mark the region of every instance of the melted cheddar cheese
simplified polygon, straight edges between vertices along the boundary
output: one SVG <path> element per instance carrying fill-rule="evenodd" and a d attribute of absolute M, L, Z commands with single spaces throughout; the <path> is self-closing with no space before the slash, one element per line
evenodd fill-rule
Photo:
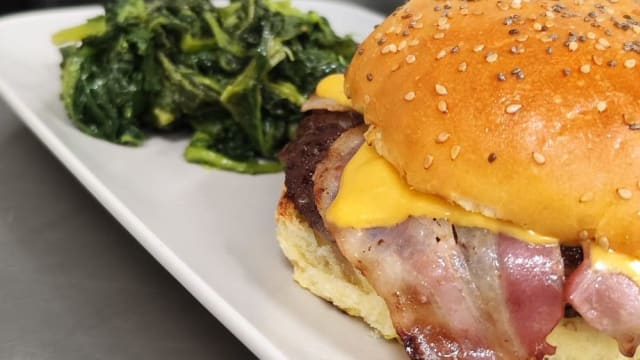
<path fill-rule="evenodd" d="M 621 253 L 617 253 L 611 250 L 607 250 L 596 244 L 592 243 L 590 246 L 590 255 L 591 265 L 593 269 L 604 272 L 611 272 L 620 273 L 626 276 L 632 280 L 637 284 L 640 284 L 640 260 Z"/>
<path fill-rule="evenodd" d="M 372 147 L 365 144 L 357 152 L 345 168 L 337 197 L 327 211 L 327 220 L 340 227 L 368 228 L 373 227 L 386 227 L 401 223 L 411 216 L 420 216 L 446 219 L 456 225 L 484 228 L 496 233 L 503 233 L 536 244 L 557 244 L 557 239 L 541 235 L 508 222 L 486 217 L 482 214 L 470 212 L 439 197 L 412 190 L 387 161 L 378 155 Z"/>
<path fill-rule="evenodd" d="M 351 101 L 347 97 L 344 92 L 344 74 L 333 74 L 326 77 L 319 82 L 316 88 L 316 95 L 322 97 L 329 98 L 334 100 L 340 104 L 346 106 L 351 107 Z"/>

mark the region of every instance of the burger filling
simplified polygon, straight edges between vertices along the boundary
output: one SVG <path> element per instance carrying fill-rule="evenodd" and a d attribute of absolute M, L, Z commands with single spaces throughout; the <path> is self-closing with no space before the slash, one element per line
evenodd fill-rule
<path fill-rule="evenodd" d="M 327 211 L 337 196 L 345 167 L 363 144 L 365 127 L 360 116 L 352 112 L 337 113 L 315 110 L 300 126 L 297 140 L 287 146 L 281 156 L 286 166 L 287 195 L 316 232 L 336 243 L 343 256 L 367 278 L 388 306 L 394 326 L 409 356 L 414 359 L 458 358 L 463 359 L 513 359 L 542 358 L 555 350 L 544 340 L 565 314 L 565 305 L 569 304 L 567 315 L 579 313 L 593 326 L 617 339 L 624 354 L 632 355 L 640 340 L 640 287 L 624 275 L 594 269 L 589 263 L 589 248 L 584 262 L 581 247 L 563 247 L 553 244 L 537 244 L 480 227 L 455 224 L 444 218 L 413 216 L 391 226 L 358 228 L 339 226 L 327 220 Z"/>

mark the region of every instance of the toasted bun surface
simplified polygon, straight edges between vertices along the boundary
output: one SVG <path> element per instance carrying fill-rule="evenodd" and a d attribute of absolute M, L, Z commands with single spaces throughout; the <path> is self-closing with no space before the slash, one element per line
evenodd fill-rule
<path fill-rule="evenodd" d="M 397 336 L 390 319 L 389 312 L 383 299 L 378 296 L 364 276 L 352 266 L 340 253 L 335 243 L 327 241 L 317 236 L 305 221 L 301 217 L 290 200 L 283 195 L 280 199 L 276 213 L 277 235 L 281 248 L 293 267 L 295 281 L 316 295 L 330 302 L 350 315 L 361 318 L 368 324 L 386 338 L 391 339 Z"/>
<path fill-rule="evenodd" d="M 351 315 L 361 318 L 385 338 L 390 339 L 397 338 L 388 310 L 384 301 L 375 291 L 368 282 L 340 253 L 335 244 L 317 237 L 308 225 L 301 217 L 290 200 L 283 196 L 280 200 L 276 214 L 277 235 L 281 248 L 294 267 L 294 279 L 303 287 Z M 556 354 L 547 359 L 567 360 L 627 359 L 618 352 L 616 342 L 611 338 L 591 328 L 580 317 L 563 320 L 547 338 L 552 345 L 557 346 Z M 640 359 L 639 351 L 633 359 Z"/>
<path fill-rule="evenodd" d="M 395 166 L 410 185 L 418 190 L 438 195 L 470 210 L 511 222 L 564 242 L 606 238 L 613 249 L 636 257 L 640 255 L 640 170 L 640 88 L 640 4 L 631 0 L 600 2 L 591 0 L 545 1 L 447 1 L 411 0 L 388 18 L 363 42 L 350 66 L 346 80 L 346 92 L 371 126 L 366 138 L 375 145 L 378 152 Z"/>

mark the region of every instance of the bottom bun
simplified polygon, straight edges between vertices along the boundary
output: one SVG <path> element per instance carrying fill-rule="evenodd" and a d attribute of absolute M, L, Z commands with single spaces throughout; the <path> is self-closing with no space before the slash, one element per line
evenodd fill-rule
<path fill-rule="evenodd" d="M 279 202 L 276 215 L 277 237 L 283 252 L 293 266 L 295 281 L 316 295 L 332 303 L 339 308 L 349 314 L 361 318 L 381 335 L 388 339 L 395 339 L 397 335 L 391 321 L 389 312 L 383 299 L 379 297 L 364 276 L 351 265 L 341 254 L 335 243 L 326 240 L 316 234 L 301 217 L 290 200 L 283 196 Z"/>
<path fill-rule="evenodd" d="M 392 324 L 388 309 L 382 298 L 378 296 L 365 277 L 350 264 L 340 252 L 336 244 L 324 239 L 315 233 L 301 217 L 290 200 L 282 195 L 276 213 L 277 237 L 283 252 L 293 266 L 294 280 L 314 294 L 328 301 L 348 314 L 361 318 L 386 339 L 397 339 L 397 335 Z M 592 328 L 578 317 L 563 319 L 547 338 L 548 342 L 557 347 L 556 354 L 545 358 L 552 360 L 603 360 L 629 359 L 619 353 L 616 341 Z M 640 352 L 633 359 L 640 360 Z"/>

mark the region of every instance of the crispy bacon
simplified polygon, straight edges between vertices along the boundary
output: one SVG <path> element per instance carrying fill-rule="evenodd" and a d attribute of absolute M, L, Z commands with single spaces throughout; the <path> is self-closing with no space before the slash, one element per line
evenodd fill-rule
<path fill-rule="evenodd" d="M 302 112 L 305 112 L 313 110 L 322 110 L 334 112 L 344 112 L 353 111 L 350 107 L 343 105 L 339 103 L 335 100 L 331 98 L 322 97 L 315 94 L 311 96 L 306 102 L 302 104 L 301 109 Z"/>
<path fill-rule="evenodd" d="M 593 268 L 588 257 L 589 252 L 585 251 L 585 260 L 568 279 L 565 293 L 568 301 L 579 314 L 593 327 L 615 338 L 618 342 L 620 352 L 627 356 L 633 356 L 640 343 L 640 287 L 633 281 L 622 274 L 603 271 Z"/>

